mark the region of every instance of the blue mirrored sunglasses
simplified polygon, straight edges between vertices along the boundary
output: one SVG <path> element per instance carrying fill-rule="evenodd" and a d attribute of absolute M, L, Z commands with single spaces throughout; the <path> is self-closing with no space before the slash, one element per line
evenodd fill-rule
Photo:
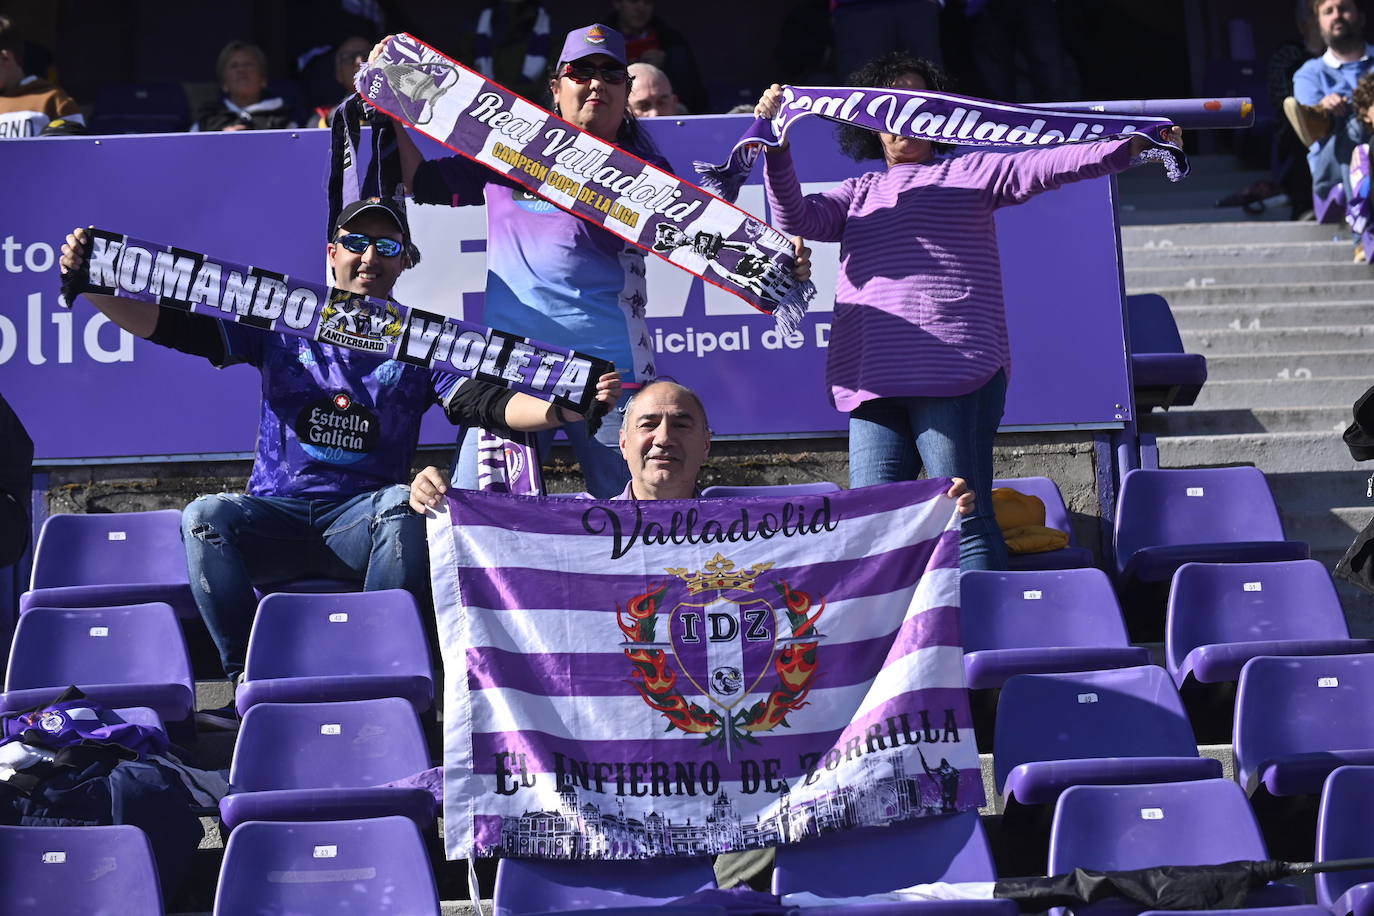
<path fill-rule="evenodd" d="M 338 238 L 336 242 L 352 253 L 363 254 L 367 249 L 369 245 L 374 245 L 380 255 L 390 258 L 398 256 L 404 249 L 403 244 L 395 239 L 383 237 L 372 237 L 365 234 L 355 232 L 346 234 Z"/>

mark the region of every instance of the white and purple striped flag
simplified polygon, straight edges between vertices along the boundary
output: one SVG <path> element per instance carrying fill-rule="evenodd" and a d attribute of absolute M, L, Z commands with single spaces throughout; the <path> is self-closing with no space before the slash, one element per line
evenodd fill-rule
<path fill-rule="evenodd" d="M 429 527 L 434 596 L 445 668 L 445 833 L 450 858 L 503 855 L 567 858 L 625 858 L 708 854 L 795 841 L 831 831 L 979 807 L 984 795 L 964 684 L 958 613 L 958 518 L 943 479 L 816 495 L 649 502 L 568 500 L 453 490 Z"/>

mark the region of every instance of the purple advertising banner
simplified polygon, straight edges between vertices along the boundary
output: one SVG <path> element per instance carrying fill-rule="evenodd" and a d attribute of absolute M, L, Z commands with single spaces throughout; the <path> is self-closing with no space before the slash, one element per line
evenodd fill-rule
<path fill-rule="evenodd" d="M 35 439 L 37 460 L 235 454 L 252 450 L 260 398 L 258 374 L 243 365 L 225 370 L 123 334 L 82 300 L 70 312 L 57 305 L 59 245 L 72 226 L 96 225 L 327 284 L 325 250 L 327 134 L 322 130 L 93 138 L 45 138 L 0 144 L 0 171 L 26 178 L 10 190 L 0 242 L 0 387 Z M 1068 186 L 997 215 L 1014 364 L 1003 427 L 1112 426 L 1130 418 L 1120 262 L 1111 181 L 1102 179 Z M 710 406 L 714 430 L 725 437 L 842 434 L 847 419 L 829 405 L 823 377 L 839 245 L 816 244 L 813 257 L 818 295 L 797 334 L 781 337 L 770 318 L 674 266 L 649 258 L 647 315 L 661 371 L 697 389 Z M 413 232 L 425 258 L 397 286 L 395 298 L 408 305 L 481 323 L 485 267 L 485 215 L 482 208 L 411 207 Z M 743 129 L 740 115 L 647 120 L 651 134 L 680 175 L 690 175 L 692 160 L 718 158 Z M 866 170 L 839 155 L 830 124 L 799 124 L 792 137 L 798 172 L 809 192 Z M 453 429 L 436 409 L 427 415 L 421 443 L 439 445 L 453 441 Z M 738 206 L 768 219 L 758 176 L 742 190 Z M 420 138 L 426 156 L 446 155 L 442 147 Z"/>

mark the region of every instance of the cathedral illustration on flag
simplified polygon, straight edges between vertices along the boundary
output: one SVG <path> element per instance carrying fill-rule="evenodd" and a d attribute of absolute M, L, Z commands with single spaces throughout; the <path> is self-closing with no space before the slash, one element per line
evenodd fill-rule
<path fill-rule="evenodd" d="M 613 815 L 589 801 L 579 805 L 578 789 L 567 783 L 559 789 L 559 808 L 503 817 L 500 849 L 485 849 L 486 854 L 584 859 L 618 859 L 679 855 L 696 856 L 724 851 L 773 846 L 843 829 L 882 825 L 912 817 L 952 811 L 958 789 L 958 771 L 945 760 L 922 775 L 905 773 L 905 750 L 897 747 L 888 752 L 866 755 L 861 762 L 862 778 L 797 806 L 791 806 L 789 786 L 783 781 L 777 795 L 776 814 L 761 818 L 742 820 L 726 791 L 718 792 L 705 819 L 695 823 L 689 818 L 678 822 L 652 809 L 631 813 L 622 797 Z"/>

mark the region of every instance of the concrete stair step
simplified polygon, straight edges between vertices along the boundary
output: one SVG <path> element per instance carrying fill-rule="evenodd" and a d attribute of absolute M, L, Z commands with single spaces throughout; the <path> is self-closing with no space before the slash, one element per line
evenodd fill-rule
<path fill-rule="evenodd" d="M 1255 330 L 1284 328 L 1346 327 L 1364 324 L 1374 313 L 1374 302 L 1332 302 L 1316 302 L 1171 305 L 1171 310 L 1181 331 L 1198 331 L 1208 329 Z"/>
<path fill-rule="evenodd" d="M 1345 236 L 1344 227 L 1286 220 L 1281 222 L 1261 221 L 1245 222 L 1185 223 L 1174 225 L 1162 224 L 1122 228 L 1122 244 L 1128 248 L 1157 247 L 1164 245 L 1173 247 L 1247 244 L 1251 243 L 1272 244 L 1283 242 L 1329 242 L 1335 239 L 1343 240 Z"/>
<path fill-rule="evenodd" d="M 1207 215 L 1203 218 L 1226 219 L 1221 215 L 1231 211 L 1246 213 L 1242 207 L 1217 207 L 1219 200 L 1231 194 L 1244 184 L 1237 185 L 1233 180 L 1220 179 L 1210 182 L 1194 183 L 1191 179 L 1176 184 L 1169 182 L 1161 171 L 1143 171 L 1141 181 L 1133 181 L 1128 185 L 1119 182 L 1120 204 L 1123 209 L 1134 207 L 1140 210 L 1194 209 Z M 1280 206 L 1266 210 L 1263 214 L 1245 215 L 1251 218 L 1264 216 L 1277 210 L 1284 219 L 1288 219 L 1290 207 L 1285 203 Z"/>
<path fill-rule="evenodd" d="M 1290 472 L 1266 472 L 1266 478 L 1277 504 L 1293 511 L 1301 509 L 1320 510 L 1329 509 L 1333 504 L 1357 508 L 1364 507 L 1374 516 L 1374 498 L 1367 497 L 1371 467 L 1367 466 L 1356 470 L 1310 470 Z"/>
<path fill-rule="evenodd" d="M 1324 510 L 1316 509 L 1287 510 L 1280 505 L 1280 515 L 1288 538 L 1307 542 L 1312 550 L 1325 552 L 1338 551 L 1343 554 L 1355 537 L 1371 519 L 1371 511 L 1367 508 L 1337 507 Z"/>
<path fill-rule="evenodd" d="M 1351 265 L 1352 246 L 1344 241 L 1294 241 L 1288 242 L 1175 246 L 1172 242 L 1151 247 L 1130 247 L 1123 249 L 1123 260 L 1128 271 L 1140 268 L 1215 265 L 1222 266 L 1271 263 Z"/>
<path fill-rule="evenodd" d="M 1257 467 L 1268 474 L 1320 471 L 1359 471 L 1359 466 L 1350 455 L 1339 434 L 1333 431 L 1320 432 L 1248 433 L 1222 435 L 1166 436 L 1158 440 L 1161 467 L 1194 467 L 1234 463 L 1239 460 Z"/>
<path fill-rule="evenodd" d="M 1125 280 L 1127 289 L 1178 286 L 1187 289 L 1205 289 L 1209 287 L 1242 284 L 1279 284 L 1374 281 L 1374 273 L 1368 264 L 1350 262 L 1348 258 L 1342 263 L 1292 263 L 1280 261 L 1267 261 L 1263 263 L 1225 265 L 1207 264 L 1155 267 L 1137 267 L 1127 262 Z"/>
<path fill-rule="evenodd" d="M 1123 203 L 1119 210 L 1119 221 L 1122 228 L 1167 225 L 1171 226 L 1191 224 L 1205 225 L 1275 223 L 1288 222 L 1289 214 L 1287 206 L 1275 207 L 1257 215 L 1248 214 L 1242 208 L 1186 207 L 1157 208 Z"/>
<path fill-rule="evenodd" d="M 1374 382 L 1374 377 L 1366 375 L 1337 378 L 1236 380 L 1232 381 L 1209 381 L 1202 389 L 1195 405 L 1197 409 L 1220 409 L 1253 408 L 1256 404 L 1271 408 L 1322 405 L 1352 404 Z"/>
<path fill-rule="evenodd" d="M 1137 423 L 1141 430 L 1161 436 L 1202 436 L 1255 433 L 1316 432 L 1340 434 L 1350 420 L 1349 408 L 1327 407 L 1304 407 L 1266 408 L 1251 409 L 1203 410 L 1192 408 L 1178 408 L 1168 411 L 1153 411 L 1138 418 Z"/>
<path fill-rule="evenodd" d="M 1282 354 L 1300 351 L 1311 352 L 1330 352 L 1368 349 L 1374 341 L 1374 325 L 1337 326 L 1284 328 L 1180 330 L 1181 336 L 1186 352 L 1200 353 L 1210 358 L 1214 355 L 1240 354 Z"/>
<path fill-rule="evenodd" d="M 1374 351 L 1360 350 L 1338 352 L 1294 352 L 1274 354 L 1244 355 L 1234 354 L 1208 355 L 1208 379 L 1218 381 L 1286 379 L 1308 380 L 1347 377 L 1369 371 L 1374 365 Z"/>
<path fill-rule="evenodd" d="M 1367 280 L 1356 281 L 1238 284 L 1218 284 L 1201 287 L 1187 288 L 1181 285 L 1164 285 L 1156 287 L 1128 286 L 1128 293 L 1157 293 L 1163 295 L 1171 306 L 1249 303 L 1285 303 L 1323 301 L 1329 302 L 1367 300 L 1374 294 L 1374 289 Z"/>

